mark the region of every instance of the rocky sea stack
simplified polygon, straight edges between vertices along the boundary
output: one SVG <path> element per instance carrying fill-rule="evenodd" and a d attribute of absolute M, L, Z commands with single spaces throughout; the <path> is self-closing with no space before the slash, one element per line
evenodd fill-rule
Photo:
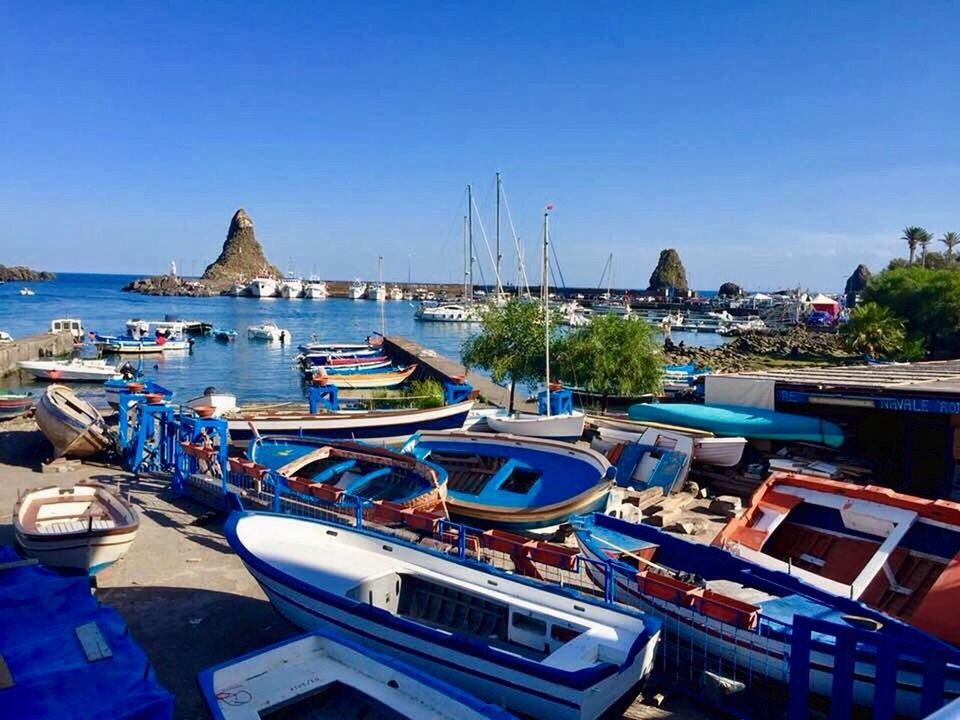
<path fill-rule="evenodd" d="M 717 294 L 721 297 L 735 298 L 740 297 L 744 294 L 742 288 L 734 282 L 725 282 L 720 287 Z"/>
<path fill-rule="evenodd" d="M 0 265 L 0 280 L 5 281 L 41 281 L 52 280 L 56 277 L 54 273 L 43 271 L 35 271 L 25 266 L 10 266 Z"/>
<path fill-rule="evenodd" d="M 857 297 L 866 287 L 872 276 L 871 271 L 864 264 L 860 264 L 846 282 L 845 288 L 844 292 L 847 306 L 851 307 L 855 306 Z"/>
<path fill-rule="evenodd" d="M 259 277 L 281 278 L 282 274 L 279 269 L 269 263 L 265 256 L 261 246 L 255 237 L 253 221 L 242 208 L 237 210 L 233 217 L 221 252 L 217 259 L 206 268 L 202 276 L 202 280 L 224 281 L 233 282 L 239 279 L 248 279 Z"/>
<path fill-rule="evenodd" d="M 649 283 L 649 292 L 664 293 L 668 288 L 677 293 L 687 293 L 689 289 L 685 271 L 676 249 L 669 248 L 661 251 L 657 266 L 651 275 Z"/>

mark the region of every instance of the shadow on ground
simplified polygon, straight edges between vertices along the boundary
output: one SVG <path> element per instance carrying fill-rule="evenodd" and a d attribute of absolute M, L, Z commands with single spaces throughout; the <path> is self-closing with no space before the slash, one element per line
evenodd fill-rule
<path fill-rule="evenodd" d="M 39 430 L 33 429 L 12 429 L 0 432 L 0 464 L 4 464 L 35 468 L 39 468 L 41 464 L 52 456 L 53 450 L 50 444 Z"/>
<path fill-rule="evenodd" d="M 98 599 L 119 611 L 127 623 L 133 636 L 142 647 L 156 668 L 159 682 L 176 697 L 175 718 L 191 720 L 208 717 L 196 683 L 196 675 L 201 670 L 284 639 L 299 631 L 281 617 L 267 601 L 229 593 L 187 588 L 151 587 L 128 586 L 98 590 Z"/>

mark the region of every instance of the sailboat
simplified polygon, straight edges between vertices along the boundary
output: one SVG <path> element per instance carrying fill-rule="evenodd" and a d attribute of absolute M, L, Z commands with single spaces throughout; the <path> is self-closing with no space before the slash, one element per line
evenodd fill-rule
<path fill-rule="evenodd" d="M 555 412 L 554 403 L 551 403 L 551 391 L 559 390 L 559 387 L 551 387 L 550 376 L 550 317 L 549 294 L 549 215 L 554 205 L 548 204 L 544 212 L 544 224 L 541 292 L 544 315 L 544 324 L 546 387 L 541 405 L 543 414 L 519 413 L 511 415 L 492 415 L 486 418 L 488 427 L 496 432 L 532 437 L 576 440 L 580 438 L 583 432 L 586 415 L 581 411 L 575 410 L 568 401 L 564 407 L 557 403 L 558 407 L 563 407 L 563 412 Z M 564 396 L 569 395 L 570 390 L 563 390 Z"/>

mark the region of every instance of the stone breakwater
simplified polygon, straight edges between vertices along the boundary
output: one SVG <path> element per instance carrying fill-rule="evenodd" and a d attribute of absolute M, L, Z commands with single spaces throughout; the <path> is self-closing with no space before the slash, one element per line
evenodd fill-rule
<path fill-rule="evenodd" d="M 0 280 L 5 281 L 41 281 L 52 280 L 56 277 L 54 273 L 45 271 L 36 271 L 24 266 L 8 266 L 0 265 Z"/>
<path fill-rule="evenodd" d="M 709 368 L 715 372 L 737 372 L 759 370 L 773 365 L 792 364 L 845 364 L 862 362 L 862 357 L 851 353 L 845 345 L 842 337 L 834 332 L 810 332 L 802 327 L 776 333 L 746 333 L 733 339 L 725 345 L 714 348 L 691 347 L 666 353 L 669 362 L 675 364 L 695 363 Z"/>
<path fill-rule="evenodd" d="M 218 295 L 226 289 L 226 282 L 186 280 L 175 276 L 167 275 L 134 280 L 121 289 L 125 292 L 132 292 L 149 295 L 166 296 L 208 297 Z"/>

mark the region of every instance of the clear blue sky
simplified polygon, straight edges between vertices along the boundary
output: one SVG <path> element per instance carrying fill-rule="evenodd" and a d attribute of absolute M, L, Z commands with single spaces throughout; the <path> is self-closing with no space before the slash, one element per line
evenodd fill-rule
<path fill-rule="evenodd" d="M 570 3 L 354 3 L 4 3 L 0 4 L 0 261 L 58 270 L 148 273 L 164 271 L 172 257 L 198 272 L 218 253 L 233 210 L 246 207 L 271 261 L 330 278 L 374 277 L 378 253 L 384 255 L 387 277 L 405 280 L 411 252 L 417 280 L 459 280 L 464 185 L 474 183 L 488 233 L 492 224 L 493 173 L 502 170 L 513 215 L 532 259 L 544 202 L 554 202 L 553 238 L 568 284 L 596 284 L 609 251 L 615 253 L 617 285 L 644 286 L 661 247 L 678 248 L 694 287 L 709 289 L 728 279 L 756 289 L 798 284 L 835 291 L 861 260 L 876 270 L 901 248 L 901 228 L 918 223 L 937 233 L 960 229 L 960 9 L 958 2 Z"/>

